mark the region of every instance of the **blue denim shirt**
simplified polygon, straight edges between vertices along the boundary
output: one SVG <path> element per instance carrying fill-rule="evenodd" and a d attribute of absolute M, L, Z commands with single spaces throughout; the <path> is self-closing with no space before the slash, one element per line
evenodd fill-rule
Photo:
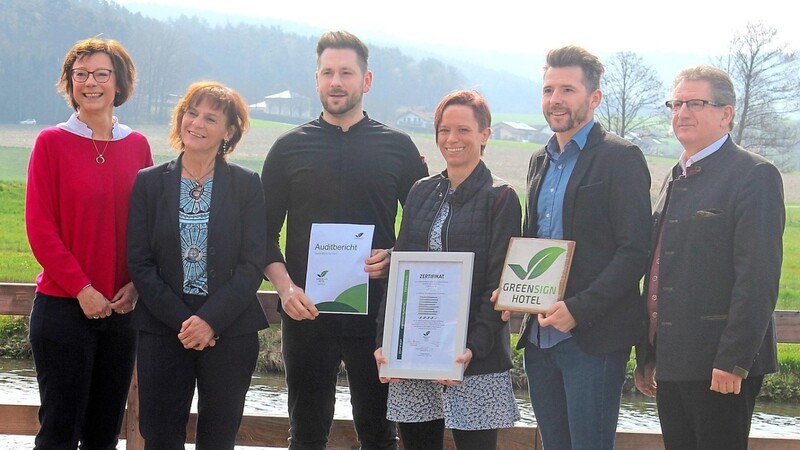
<path fill-rule="evenodd" d="M 563 209 L 564 197 L 568 183 L 578 159 L 580 152 L 585 146 L 588 135 L 595 122 L 592 120 L 581 128 L 565 146 L 564 151 L 560 152 L 559 145 L 555 135 L 551 137 L 545 147 L 550 163 L 542 182 L 537 202 L 538 230 L 537 237 L 553 239 L 563 239 Z M 530 342 L 541 348 L 549 348 L 571 337 L 571 333 L 562 333 L 551 326 L 539 327 L 538 321 L 533 320 L 529 338 Z"/>

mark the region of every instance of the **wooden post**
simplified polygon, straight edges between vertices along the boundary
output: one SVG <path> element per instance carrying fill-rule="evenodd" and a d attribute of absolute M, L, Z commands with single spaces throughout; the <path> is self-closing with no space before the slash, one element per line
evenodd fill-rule
<path fill-rule="evenodd" d="M 138 366 L 135 366 L 132 377 L 127 403 L 126 418 L 124 422 L 124 430 L 126 441 L 126 450 L 144 450 L 144 440 L 139 431 L 139 406 L 138 383 Z"/>

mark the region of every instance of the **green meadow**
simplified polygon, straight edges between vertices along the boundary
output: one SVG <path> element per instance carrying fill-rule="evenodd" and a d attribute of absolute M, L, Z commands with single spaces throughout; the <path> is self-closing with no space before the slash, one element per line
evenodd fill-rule
<path fill-rule="evenodd" d="M 0 178 L 0 227 L 3 237 L 0 241 L 0 280 L 7 282 L 32 282 L 41 269 L 32 254 L 26 238 L 24 223 L 24 201 L 25 185 L 23 181 L 13 179 L 9 180 Z M 800 310 L 800 204 L 787 204 L 787 219 L 784 237 L 784 259 L 777 309 Z M 262 161 L 248 159 L 236 161 L 259 169 Z M 0 170 L 8 169 L 6 165 L 0 165 Z M 0 147 L 0 151 L 4 152 L 8 150 Z"/>

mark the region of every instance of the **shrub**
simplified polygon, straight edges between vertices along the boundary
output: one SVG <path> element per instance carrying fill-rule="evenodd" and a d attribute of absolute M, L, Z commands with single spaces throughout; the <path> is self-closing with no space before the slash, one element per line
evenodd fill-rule
<path fill-rule="evenodd" d="M 31 358 L 31 349 L 28 337 L 29 325 L 27 317 L 5 316 L 0 316 L 0 356 L 12 358 L 25 359 Z"/>

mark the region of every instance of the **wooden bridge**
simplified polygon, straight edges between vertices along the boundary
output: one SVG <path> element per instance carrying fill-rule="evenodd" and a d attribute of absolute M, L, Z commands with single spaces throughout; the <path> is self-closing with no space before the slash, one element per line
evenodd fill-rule
<path fill-rule="evenodd" d="M 286 448 L 288 444 L 289 417 L 255 415 L 244 415 L 237 439 L 237 445 Z M 32 436 L 37 433 L 39 426 L 37 414 L 38 406 L 0 404 L 0 435 L 15 435 Z M 13 315 L 26 316 L 30 314 L 35 285 L 30 284 L 0 283 L 0 315 Z M 138 431 L 139 412 L 137 379 L 135 373 L 129 393 L 127 408 L 121 438 L 126 440 L 127 450 L 144 450 L 144 441 Z M 541 438 L 535 426 L 517 426 L 513 428 L 499 430 L 499 448 L 506 450 L 524 449 L 531 450 L 542 450 Z M 616 445 L 617 450 L 659 450 L 664 448 L 660 432 L 618 431 Z M 778 341 L 784 343 L 800 343 L 800 311 L 775 311 Z M 331 449 L 355 449 L 360 448 L 351 420 L 334 420 L 328 444 Z M 775 450 L 800 449 L 800 436 L 788 437 L 751 437 L 749 445 L 750 450 Z M 260 291 L 259 298 L 270 323 L 280 323 L 280 316 L 276 313 L 277 293 Z M 188 427 L 188 442 L 194 442 L 196 415 L 192 413 Z M 455 449 L 450 432 L 445 433 L 445 448 Z M 519 319 L 512 323 L 512 328 L 519 329 Z"/>

